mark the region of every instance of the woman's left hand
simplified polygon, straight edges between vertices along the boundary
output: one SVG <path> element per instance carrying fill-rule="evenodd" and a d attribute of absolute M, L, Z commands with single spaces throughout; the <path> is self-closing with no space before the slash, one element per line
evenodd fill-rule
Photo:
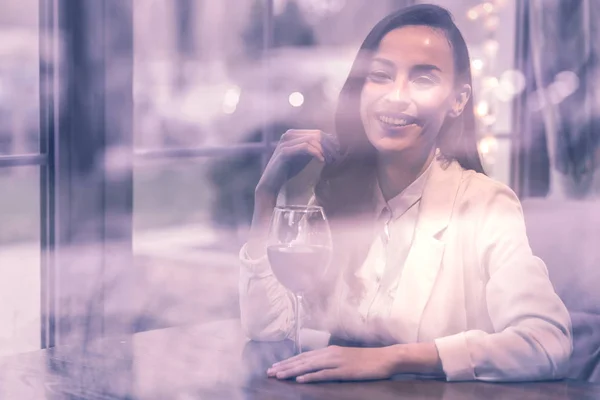
<path fill-rule="evenodd" d="M 280 379 L 296 378 L 299 383 L 338 380 L 369 380 L 386 379 L 391 377 L 394 365 L 389 349 L 383 348 L 359 348 L 330 346 L 326 348 L 307 352 L 274 364 L 267 372 L 268 376 Z"/>

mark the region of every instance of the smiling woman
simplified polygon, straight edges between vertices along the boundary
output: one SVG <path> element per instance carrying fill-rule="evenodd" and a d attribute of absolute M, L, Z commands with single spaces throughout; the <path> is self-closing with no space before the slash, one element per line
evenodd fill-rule
<path fill-rule="evenodd" d="M 274 365 L 267 374 L 282 379 L 296 377 L 298 381 L 384 379 L 400 373 L 445 375 L 448 380 L 506 381 L 552 379 L 563 377 L 572 349 L 569 314 L 552 287 L 544 263 L 531 253 L 519 201 L 511 189 L 485 176 L 476 147 L 469 54 L 464 39 L 446 10 L 437 6 L 418 4 L 389 15 L 375 26 L 363 43 L 338 101 L 335 136 L 314 130 L 290 130 L 282 138 L 258 183 L 252 229 L 248 243 L 242 248 L 240 294 L 242 323 L 250 339 L 273 341 L 291 337 L 294 330 L 291 294 L 278 282 L 265 255 L 265 236 L 280 187 L 312 158 L 323 164 L 312 202 L 323 207 L 332 227 L 333 253 L 331 266 L 305 297 L 307 323 L 352 346 L 332 346 L 299 355 Z"/>

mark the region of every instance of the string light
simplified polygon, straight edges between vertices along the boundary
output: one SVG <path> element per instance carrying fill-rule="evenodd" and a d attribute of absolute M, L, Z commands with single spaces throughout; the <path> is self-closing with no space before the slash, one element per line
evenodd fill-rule
<path fill-rule="evenodd" d="M 483 87 L 488 90 L 492 90 L 498 87 L 499 83 L 498 78 L 497 78 L 493 76 L 488 76 L 484 78 L 483 79 Z"/>
<path fill-rule="evenodd" d="M 494 164 L 496 159 L 496 155 L 498 148 L 498 141 L 496 137 L 492 134 L 487 134 L 479 140 L 478 145 L 478 149 L 481 156 L 486 160 L 488 164 Z"/>
<path fill-rule="evenodd" d="M 485 20 L 484 25 L 486 29 L 490 31 L 494 31 L 498 28 L 499 24 L 499 17 L 498 17 L 494 15 L 492 16 L 488 16 Z"/>
<path fill-rule="evenodd" d="M 521 93 L 525 88 L 526 84 L 526 80 L 524 76 L 520 71 L 516 70 L 508 70 L 503 72 L 500 79 L 500 88 L 512 97 L 517 95 Z"/>
<path fill-rule="evenodd" d="M 488 113 L 490 108 L 488 102 L 487 103 L 484 99 L 477 104 L 476 108 L 475 112 L 476 111 L 477 116 L 481 117 L 485 117 Z"/>
<path fill-rule="evenodd" d="M 233 114 L 236 110 L 240 100 L 241 90 L 238 86 L 233 86 L 227 90 L 224 96 L 223 103 L 223 112 L 227 114 Z"/>
<path fill-rule="evenodd" d="M 304 101 L 304 97 L 302 93 L 298 92 L 294 92 L 289 95 L 289 103 L 294 107 L 300 107 L 303 105 Z"/>
<path fill-rule="evenodd" d="M 482 60 L 480 59 L 473 59 L 472 64 L 472 68 L 476 70 L 481 71 L 483 68 L 484 64 Z"/>
<path fill-rule="evenodd" d="M 491 40 L 486 40 L 483 46 L 484 51 L 485 55 L 491 58 L 496 56 L 497 53 L 499 48 L 499 44 L 497 40 L 489 39 Z"/>
<path fill-rule="evenodd" d="M 487 0 L 475 5 L 467 10 L 466 15 L 470 21 L 475 22 L 485 30 L 485 40 L 481 45 L 481 51 L 477 58 L 473 59 L 471 63 L 474 82 L 475 98 L 478 102 L 474 110 L 478 121 L 479 137 L 478 148 L 484 162 L 488 165 L 494 165 L 498 144 L 494 134 L 494 126 L 497 121 L 496 104 L 501 101 L 508 101 L 523 90 L 524 84 L 524 78 L 513 71 L 503 74 L 501 78 L 495 75 L 493 69 L 499 49 L 499 43 L 496 38 L 500 23 L 499 11 L 505 4 L 505 0 Z"/>

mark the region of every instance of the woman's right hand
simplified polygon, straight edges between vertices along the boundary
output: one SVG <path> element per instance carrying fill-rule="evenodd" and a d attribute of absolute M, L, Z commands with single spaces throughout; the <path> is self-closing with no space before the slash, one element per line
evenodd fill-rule
<path fill-rule="evenodd" d="M 288 130 L 281 138 L 259 181 L 255 193 L 255 200 L 251 231 L 246 250 L 248 256 L 252 259 L 258 259 L 266 255 L 266 249 L 265 244 L 270 218 L 276 203 L 277 196 L 286 181 L 298 174 L 314 158 L 325 164 L 333 163 L 339 158 L 340 150 L 337 138 L 333 135 L 325 133 L 319 130 Z"/>
<path fill-rule="evenodd" d="M 325 164 L 333 163 L 339 156 L 339 146 L 337 140 L 334 135 L 328 134 L 318 130 L 308 130 L 292 129 L 283 134 L 277 146 L 262 175 L 257 187 L 257 192 L 276 196 L 286 181 L 297 175 L 314 158 Z"/>

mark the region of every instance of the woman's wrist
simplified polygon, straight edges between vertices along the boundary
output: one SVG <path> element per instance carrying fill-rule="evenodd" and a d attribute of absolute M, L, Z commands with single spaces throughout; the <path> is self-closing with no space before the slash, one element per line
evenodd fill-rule
<path fill-rule="evenodd" d="M 443 375 L 444 373 L 435 343 L 429 343 L 400 344 L 389 346 L 391 357 L 391 371 L 390 375 L 403 374 L 416 374 Z"/>
<path fill-rule="evenodd" d="M 265 234 L 277 201 L 277 194 L 261 189 L 257 189 L 255 193 L 253 216 L 251 229 L 254 234 L 264 231 Z"/>
<path fill-rule="evenodd" d="M 255 212 L 258 207 L 263 206 L 269 206 L 273 207 L 275 206 L 278 194 L 278 191 L 261 184 L 256 187 L 254 195 L 255 205 Z"/>
<path fill-rule="evenodd" d="M 266 200 L 276 199 L 284 183 L 283 180 L 277 179 L 271 179 L 269 180 L 261 178 L 257 185 L 255 189 L 255 199 Z"/>
<path fill-rule="evenodd" d="M 269 191 L 262 188 L 257 188 L 255 192 L 255 202 L 252 223 L 248 242 L 246 248 L 246 254 L 252 259 L 259 259 L 266 255 L 266 250 L 265 245 L 268 232 L 268 227 L 275 204 L 276 206 L 277 195 Z"/>

